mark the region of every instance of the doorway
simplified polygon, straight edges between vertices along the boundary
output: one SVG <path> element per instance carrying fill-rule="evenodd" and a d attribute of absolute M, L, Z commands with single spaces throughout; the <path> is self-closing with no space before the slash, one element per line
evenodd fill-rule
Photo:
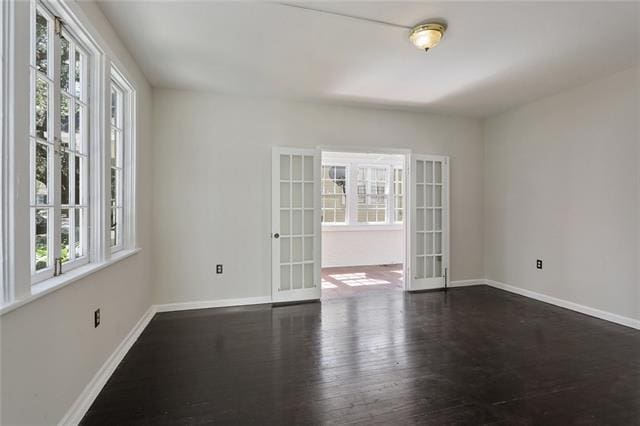
<path fill-rule="evenodd" d="M 449 272 L 449 157 L 417 154 L 409 152 L 354 152 L 348 151 L 274 147 L 272 153 L 272 279 L 272 301 L 278 303 L 321 299 L 323 283 L 327 291 L 338 281 L 350 288 L 363 287 L 371 289 L 393 290 L 398 287 L 407 292 L 447 287 Z M 400 229 L 402 238 L 399 246 L 389 242 L 377 246 L 367 238 L 369 227 L 374 225 L 376 231 L 392 231 Z M 352 243 L 330 243 L 323 238 L 323 232 L 343 232 L 339 238 L 352 233 Z M 323 280 L 323 268 L 365 267 L 369 270 L 355 271 L 327 271 Z M 393 279 L 389 273 L 399 274 L 401 278 Z M 362 255 L 369 257 L 362 262 Z"/>
<path fill-rule="evenodd" d="M 403 292 L 404 283 L 406 235 L 405 224 L 405 156 L 401 154 L 361 152 L 323 151 L 321 158 L 321 276 L 321 298 L 326 300 Z"/>

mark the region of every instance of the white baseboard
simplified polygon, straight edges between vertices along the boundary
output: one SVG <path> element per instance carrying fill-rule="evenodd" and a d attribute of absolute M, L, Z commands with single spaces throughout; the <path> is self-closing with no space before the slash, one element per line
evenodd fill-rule
<path fill-rule="evenodd" d="M 61 425 L 75 425 L 79 424 L 91 405 L 124 357 L 146 327 L 156 313 L 155 306 L 151 306 L 145 313 L 94 376 L 75 401 L 67 413 L 58 424 Z"/>
<path fill-rule="evenodd" d="M 480 285 L 486 285 L 486 280 L 482 279 L 472 279 L 468 280 L 461 280 L 453 281 L 449 282 L 448 287 L 452 288 L 459 287 L 473 286 Z"/>
<path fill-rule="evenodd" d="M 594 317 L 636 329 L 640 329 L 640 320 L 638 320 L 609 312 L 586 306 L 554 297 L 528 290 L 485 278 L 484 282 L 489 286 L 531 298 L 540 301 L 578 312 Z"/>
<path fill-rule="evenodd" d="M 272 299 L 269 295 L 262 297 L 255 297 L 231 299 L 225 299 L 205 301 L 184 302 L 164 304 L 156 305 L 156 312 L 163 312 L 187 310 L 224 307 L 242 306 L 251 305 L 272 303 Z"/>

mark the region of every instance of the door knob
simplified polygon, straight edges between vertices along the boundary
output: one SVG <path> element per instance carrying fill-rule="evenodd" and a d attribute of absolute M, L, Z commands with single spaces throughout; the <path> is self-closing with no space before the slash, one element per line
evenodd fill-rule
<path fill-rule="evenodd" d="M 278 239 L 280 235 L 278 234 L 280 233 L 276 233 L 272 236 L 276 239 Z"/>

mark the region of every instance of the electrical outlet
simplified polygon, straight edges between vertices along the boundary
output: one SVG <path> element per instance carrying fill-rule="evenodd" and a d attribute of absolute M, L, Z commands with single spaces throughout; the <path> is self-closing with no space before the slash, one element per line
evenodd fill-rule
<path fill-rule="evenodd" d="M 221 264 L 217 264 L 216 267 L 216 274 L 223 274 L 223 265 Z"/>
<path fill-rule="evenodd" d="M 536 264 L 536 268 L 538 269 L 542 269 L 543 268 L 542 264 L 543 266 L 542 260 L 538 259 L 537 258 Z"/>
<path fill-rule="evenodd" d="M 98 309 L 94 311 L 94 328 L 97 328 L 100 324 L 100 309 Z"/>

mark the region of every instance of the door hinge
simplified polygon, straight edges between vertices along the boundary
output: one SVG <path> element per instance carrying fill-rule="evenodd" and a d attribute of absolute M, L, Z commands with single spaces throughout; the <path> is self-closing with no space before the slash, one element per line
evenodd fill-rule
<path fill-rule="evenodd" d="M 54 19 L 54 31 L 56 35 L 61 36 L 62 34 L 62 32 L 63 22 L 61 18 L 57 16 L 55 16 Z"/>

